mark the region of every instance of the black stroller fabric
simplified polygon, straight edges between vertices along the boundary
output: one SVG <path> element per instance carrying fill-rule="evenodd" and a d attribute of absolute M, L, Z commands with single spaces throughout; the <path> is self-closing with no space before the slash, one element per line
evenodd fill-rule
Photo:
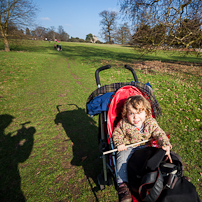
<path fill-rule="evenodd" d="M 193 184 L 186 180 L 183 176 L 183 171 L 182 162 L 180 156 L 171 151 L 171 155 L 174 164 L 168 163 L 165 158 L 165 152 L 164 150 L 152 147 L 146 147 L 148 148 L 141 149 L 134 152 L 128 163 L 128 173 L 129 185 L 131 190 L 133 194 L 139 201 L 154 202 L 154 201 L 159 202 L 200 202 L 196 189 Z"/>
<path fill-rule="evenodd" d="M 185 177 L 180 177 L 182 178 L 179 178 L 175 185 L 176 186 L 172 189 L 164 189 L 161 194 L 157 201 L 158 202 L 200 202 L 200 200 L 198 194 L 197 194 L 195 186 L 184 178 Z"/>

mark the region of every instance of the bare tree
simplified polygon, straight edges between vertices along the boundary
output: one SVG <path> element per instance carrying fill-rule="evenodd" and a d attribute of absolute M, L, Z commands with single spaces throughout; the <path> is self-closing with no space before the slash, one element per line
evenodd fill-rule
<path fill-rule="evenodd" d="M 101 31 L 104 37 L 103 37 L 107 42 L 111 44 L 113 40 L 112 39 L 114 38 L 113 34 L 116 28 L 116 22 L 118 15 L 116 12 L 112 11 L 107 11 L 105 10 L 100 13 L 99 14 L 101 18 L 102 16 L 102 19 L 100 23 L 102 27 L 102 31 Z"/>
<path fill-rule="evenodd" d="M 131 36 L 130 29 L 127 23 L 122 24 L 124 25 L 120 25 L 120 26 L 117 30 L 115 36 L 115 41 L 119 43 L 124 44 L 130 43 L 132 37 Z"/>
<path fill-rule="evenodd" d="M 52 40 L 55 41 L 55 36 L 56 32 L 55 31 L 55 27 L 53 26 L 52 25 L 49 29 L 47 37 Z"/>
<path fill-rule="evenodd" d="M 68 41 L 69 40 L 69 36 L 64 30 L 63 26 L 60 25 L 58 28 L 58 39 L 62 41 Z"/>
<path fill-rule="evenodd" d="M 10 24 L 15 24 L 15 26 L 22 27 L 27 26 L 25 25 L 30 25 L 30 23 L 34 21 L 32 19 L 35 15 L 36 7 L 33 5 L 32 0 L 0 0 L 0 32 L 4 40 L 5 51 L 10 51 L 8 38 L 9 36 L 8 28 Z"/>
<path fill-rule="evenodd" d="M 121 9 L 125 14 L 130 16 L 136 28 L 136 33 L 137 31 L 140 37 L 140 31 L 144 26 L 150 27 L 150 33 L 145 33 L 146 35 L 142 38 L 146 37 L 148 42 L 146 48 L 158 48 L 158 47 L 166 44 L 168 47 L 173 45 L 173 43 L 182 45 L 186 48 L 190 48 L 192 44 L 199 43 L 201 36 L 202 14 L 202 1 L 196 0 L 141 0 L 143 1 L 135 0 L 120 0 L 121 4 Z M 185 19 L 192 23 L 195 22 L 195 26 L 198 29 L 193 29 L 189 27 L 187 22 L 186 26 L 186 32 L 183 31 L 182 26 L 183 22 L 185 29 L 185 25 L 184 21 Z M 139 47 L 145 47 L 145 40 L 144 43 L 138 43 Z M 159 40 L 154 40 L 154 38 L 157 39 Z"/>
<path fill-rule="evenodd" d="M 30 28 L 26 28 L 26 36 L 29 40 L 31 37 L 31 33 L 29 29 Z"/>
<path fill-rule="evenodd" d="M 35 34 L 33 36 L 38 39 L 41 40 L 45 40 L 43 39 L 47 38 L 48 29 L 47 28 L 38 26 L 38 28 L 37 26 L 33 33 Z"/>

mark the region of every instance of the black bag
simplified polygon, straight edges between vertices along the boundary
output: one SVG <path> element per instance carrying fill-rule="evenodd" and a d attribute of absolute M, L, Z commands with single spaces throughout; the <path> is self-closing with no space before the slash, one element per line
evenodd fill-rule
<path fill-rule="evenodd" d="M 171 151 L 171 157 L 173 161 L 173 165 L 166 161 L 165 156 L 165 150 L 159 149 L 152 147 L 148 147 L 135 151 L 131 157 L 128 162 L 128 173 L 129 185 L 133 195 L 140 201 L 151 202 L 200 202 L 198 195 L 195 188 L 192 183 L 188 182 L 183 176 L 183 169 L 182 162 L 180 156 Z"/>

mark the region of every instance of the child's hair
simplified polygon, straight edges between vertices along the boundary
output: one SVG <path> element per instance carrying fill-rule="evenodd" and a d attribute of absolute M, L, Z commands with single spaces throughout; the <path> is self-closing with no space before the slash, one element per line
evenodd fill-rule
<path fill-rule="evenodd" d="M 132 105 L 132 107 L 140 112 L 144 110 L 146 112 L 146 116 L 149 117 L 151 116 L 152 112 L 150 103 L 142 96 L 138 95 L 134 95 L 136 96 L 132 96 L 128 98 L 127 99 L 124 104 L 122 113 L 122 117 L 127 117 L 128 106 L 131 105 Z"/>

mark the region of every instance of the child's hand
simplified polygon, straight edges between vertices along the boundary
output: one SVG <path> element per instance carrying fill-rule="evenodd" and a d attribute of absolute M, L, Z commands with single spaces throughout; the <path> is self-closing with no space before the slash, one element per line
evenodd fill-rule
<path fill-rule="evenodd" d="M 120 151 L 124 151 L 125 150 L 126 152 L 127 149 L 125 145 L 126 144 L 122 144 L 118 146 L 117 145 L 117 150 Z"/>
<path fill-rule="evenodd" d="M 166 151 L 166 154 L 165 154 L 168 158 L 170 161 L 170 163 L 173 163 L 170 153 L 170 148 L 171 150 L 170 146 L 162 146 L 162 149 Z"/>

